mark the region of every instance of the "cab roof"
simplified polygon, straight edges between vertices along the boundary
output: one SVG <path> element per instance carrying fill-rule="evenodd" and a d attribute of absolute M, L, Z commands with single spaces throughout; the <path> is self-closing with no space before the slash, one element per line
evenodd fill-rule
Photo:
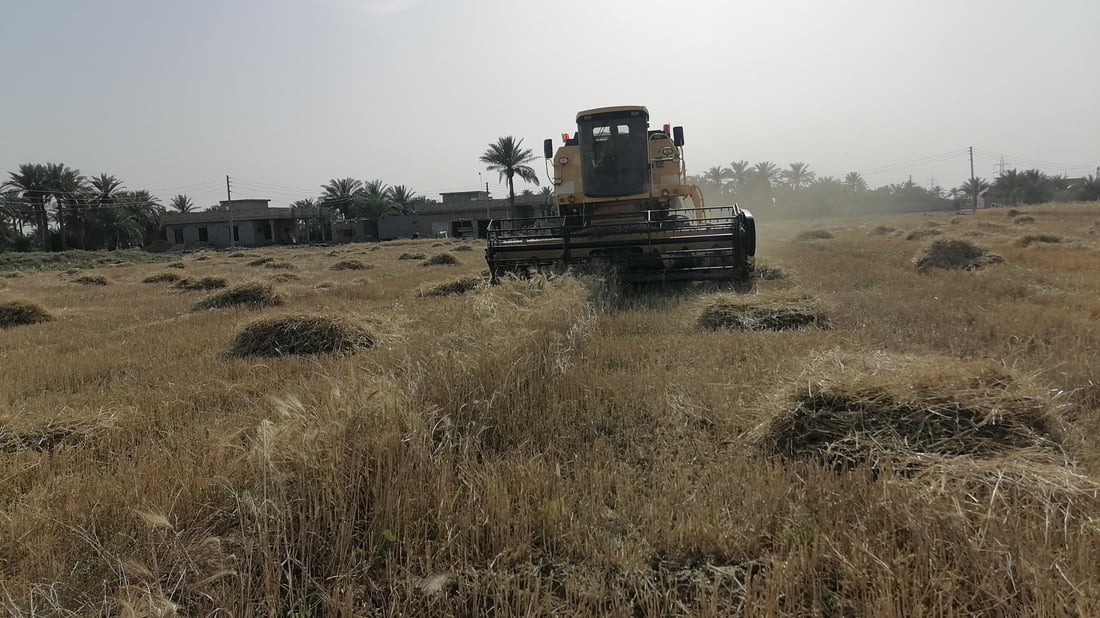
<path fill-rule="evenodd" d="M 576 120 L 579 122 L 583 116 L 610 114 L 614 113 L 640 111 L 644 114 L 647 121 L 649 117 L 648 109 L 644 106 L 610 106 L 606 107 L 596 108 L 582 111 L 577 114 Z"/>

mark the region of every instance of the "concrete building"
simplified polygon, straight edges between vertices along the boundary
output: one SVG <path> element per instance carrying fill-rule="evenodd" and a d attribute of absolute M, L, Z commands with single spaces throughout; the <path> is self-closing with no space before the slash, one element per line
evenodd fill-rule
<path fill-rule="evenodd" d="M 222 248 L 233 246 L 252 247 L 270 245 L 328 241 L 332 239 L 331 210 L 320 206 L 274 208 L 269 206 L 270 199 L 235 199 L 230 201 L 221 201 L 218 206 L 206 211 L 183 213 L 165 213 L 162 218 L 161 240 L 168 242 L 173 248 L 198 245 Z"/>
<path fill-rule="evenodd" d="M 384 217 L 377 221 L 377 239 L 382 240 L 419 237 L 485 238 L 489 219 L 530 218 L 550 215 L 551 208 L 542 196 L 517 196 L 515 209 L 511 208 L 507 199 L 492 200 L 483 192 L 442 193 L 443 201 L 439 203 L 418 204 L 416 214 Z M 454 196 L 469 195 L 479 199 L 465 199 Z"/>

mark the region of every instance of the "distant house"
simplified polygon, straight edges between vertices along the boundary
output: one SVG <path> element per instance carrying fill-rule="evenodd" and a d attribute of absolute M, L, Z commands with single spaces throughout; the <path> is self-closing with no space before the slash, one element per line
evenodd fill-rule
<path fill-rule="evenodd" d="M 174 247 L 201 245 L 223 248 L 233 246 L 251 247 L 269 245 L 327 241 L 332 239 L 330 209 L 319 206 L 295 207 L 270 207 L 268 199 L 236 199 L 229 201 L 221 201 L 218 206 L 202 212 L 174 213 L 165 213 L 162 217 L 161 239 Z"/>
<path fill-rule="evenodd" d="M 508 199 L 489 200 L 487 192 L 472 192 L 442 193 L 442 202 L 417 204 L 416 214 L 384 217 L 377 221 L 377 239 L 382 240 L 418 237 L 425 238 L 429 237 L 484 238 L 490 219 L 507 219 L 549 216 L 552 210 L 543 196 L 517 196 L 515 208 L 511 208 Z"/>

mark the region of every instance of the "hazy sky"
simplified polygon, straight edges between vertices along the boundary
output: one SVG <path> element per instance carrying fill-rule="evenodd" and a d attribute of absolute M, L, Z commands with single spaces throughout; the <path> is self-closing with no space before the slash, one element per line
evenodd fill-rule
<path fill-rule="evenodd" d="M 23 162 L 63 162 L 88 174 L 113 173 L 133 189 L 147 188 L 164 197 L 183 191 L 203 207 L 224 197 L 224 174 L 234 177 L 234 197 L 269 197 L 278 205 L 319 194 L 319 185 L 334 177 L 379 178 L 436 198 L 439 191 L 476 189 L 479 170 L 499 197 L 498 179 L 476 160 L 491 140 L 513 133 L 539 154 L 542 139 L 570 131 L 579 109 L 618 104 L 647 104 L 654 124 L 683 124 L 689 172 L 737 160 L 808 163 L 821 176 L 861 170 L 872 186 L 906 179 L 955 187 L 969 174 L 965 147 L 977 148 L 976 173 L 988 178 L 1000 153 L 1009 165 L 1079 175 L 1100 166 L 1100 3 L 1096 0 L 858 0 L 747 2 L 728 0 L 558 0 L 535 2 L 516 0 L 2 0 L 0 16 L 0 171 L 5 173 Z M 893 165 L 943 154 L 942 158 L 911 165 Z"/>

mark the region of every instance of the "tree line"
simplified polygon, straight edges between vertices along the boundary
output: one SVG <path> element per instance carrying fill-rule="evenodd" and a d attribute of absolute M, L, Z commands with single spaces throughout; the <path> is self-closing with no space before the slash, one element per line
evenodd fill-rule
<path fill-rule="evenodd" d="M 708 203 L 738 203 L 751 208 L 772 208 L 791 216 L 814 216 L 935 209 L 948 203 L 958 208 L 968 207 L 978 195 L 1006 205 L 1043 203 L 1051 201 L 1100 200 L 1100 179 L 1094 176 L 1074 180 L 1058 175 L 1050 176 L 1039 170 L 1007 170 L 991 182 L 983 178 L 968 179 L 957 187 L 949 189 L 936 185 L 925 187 L 910 181 L 888 184 L 872 189 L 859 172 L 850 172 L 842 178 L 831 176 L 820 177 L 803 162 L 792 163 L 784 169 L 770 161 L 756 163 L 740 160 L 725 166 L 714 166 L 688 179 L 701 187 Z"/>

